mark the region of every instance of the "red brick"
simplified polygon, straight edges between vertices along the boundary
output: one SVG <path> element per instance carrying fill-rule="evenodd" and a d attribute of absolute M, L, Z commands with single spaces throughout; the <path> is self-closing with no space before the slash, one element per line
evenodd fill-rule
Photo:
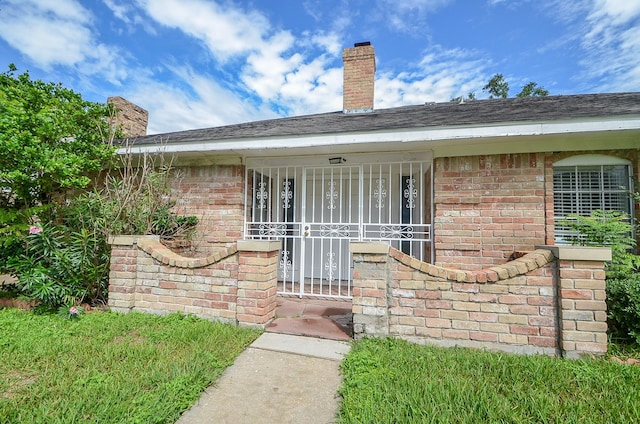
<path fill-rule="evenodd" d="M 513 334 L 520 334 L 524 335 L 535 336 L 539 335 L 539 328 L 530 326 L 512 325 L 510 327 L 510 332 Z"/>

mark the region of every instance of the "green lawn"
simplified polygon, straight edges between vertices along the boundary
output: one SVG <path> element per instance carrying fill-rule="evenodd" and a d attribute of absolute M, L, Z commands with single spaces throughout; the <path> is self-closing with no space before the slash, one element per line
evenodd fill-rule
<path fill-rule="evenodd" d="M 247 346 L 258 336 L 258 332 L 175 314 L 163 317 L 140 314 L 93 313 L 84 315 L 78 320 L 67 320 L 57 315 L 40 315 L 13 309 L 0 309 L 0 423 L 173 423 Z"/>
<path fill-rule="evenodd" d="M 541 356 L 525 356 L 459 348 L 443 348 L 416 345 L 394 339 L 366 339 L 355 343 L 342 365 L 344 379 L 341 391 L 343 396 L 340 423 L 635 423 L 640 422 L 640 366 L 624 365 L 601 359 L 566 360 Z"/>

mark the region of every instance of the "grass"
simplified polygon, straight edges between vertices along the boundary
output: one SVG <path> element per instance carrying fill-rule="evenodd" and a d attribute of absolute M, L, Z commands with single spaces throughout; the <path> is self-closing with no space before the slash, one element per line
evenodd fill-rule
<path fill-rule="evenodd" d="M 0 423 L 172 423 L 197 400 L 203 390 L 214 381 L 259 334 L 255 331 L 174 314 L 163 317 L 141 314 L 91 313 L 71 321 L 56 315 L 41 315 L 13 309 L 0 309 Z"/>
<path fill-rule="evenodd" d="M 365 339 L 355 343 L 341 366 L 344 377 L 341 393 L 343 397 L 339 418 L 341 423 L 619 423 L 640 422 L 640 367 L 616 363 L 602 359 L 565 360 L 543 356 L 526 356 L 459 348 L 444 348 L 417 345 L 394 339 Z"/>

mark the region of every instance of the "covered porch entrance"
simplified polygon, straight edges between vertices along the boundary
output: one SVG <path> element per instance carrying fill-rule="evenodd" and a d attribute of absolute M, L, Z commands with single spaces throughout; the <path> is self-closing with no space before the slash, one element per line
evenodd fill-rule
<path fill-rule="evenodd" d="M 427 262 L 432 262 L 432 200 L 431 191 L 432 173 L 431 158 L 428 153 L 391 154 L 282 158 L 247 158 L 246 177 L 246 212 L 245 238 L 268 240 L 281 240 L 282 246 L 278 269 L 279 294 L 349 299 L 351 295 L 352 259 L 349 249 L 350 241 L 379 241 L 386 242 L 408 254 Z"/>

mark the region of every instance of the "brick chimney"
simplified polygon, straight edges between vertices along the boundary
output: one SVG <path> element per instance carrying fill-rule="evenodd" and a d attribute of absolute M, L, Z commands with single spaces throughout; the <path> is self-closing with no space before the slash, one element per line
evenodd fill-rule
<path fill-rule="evenodd" d="M 374 48 L 369 42 L 355 43 L 353 48 L 345 48 L 343 51 L 343 61 L 344 65 L 343 76 L 343 113 L 358 113 L 369 112 L 373 110 L 374 100 L 375 56 Z"/>
<path fill-rule="evenodd" d="M 111 120 L 110 125 L 120 127 L 125 136 L 130 137 L 144 136 L 147 132 L 148 118 L 148 111 L 125 99 L 119 96 L 116 96 L 107 98 L 107 103 L 113 105 L 115 110 L 116 114 Z"/>

